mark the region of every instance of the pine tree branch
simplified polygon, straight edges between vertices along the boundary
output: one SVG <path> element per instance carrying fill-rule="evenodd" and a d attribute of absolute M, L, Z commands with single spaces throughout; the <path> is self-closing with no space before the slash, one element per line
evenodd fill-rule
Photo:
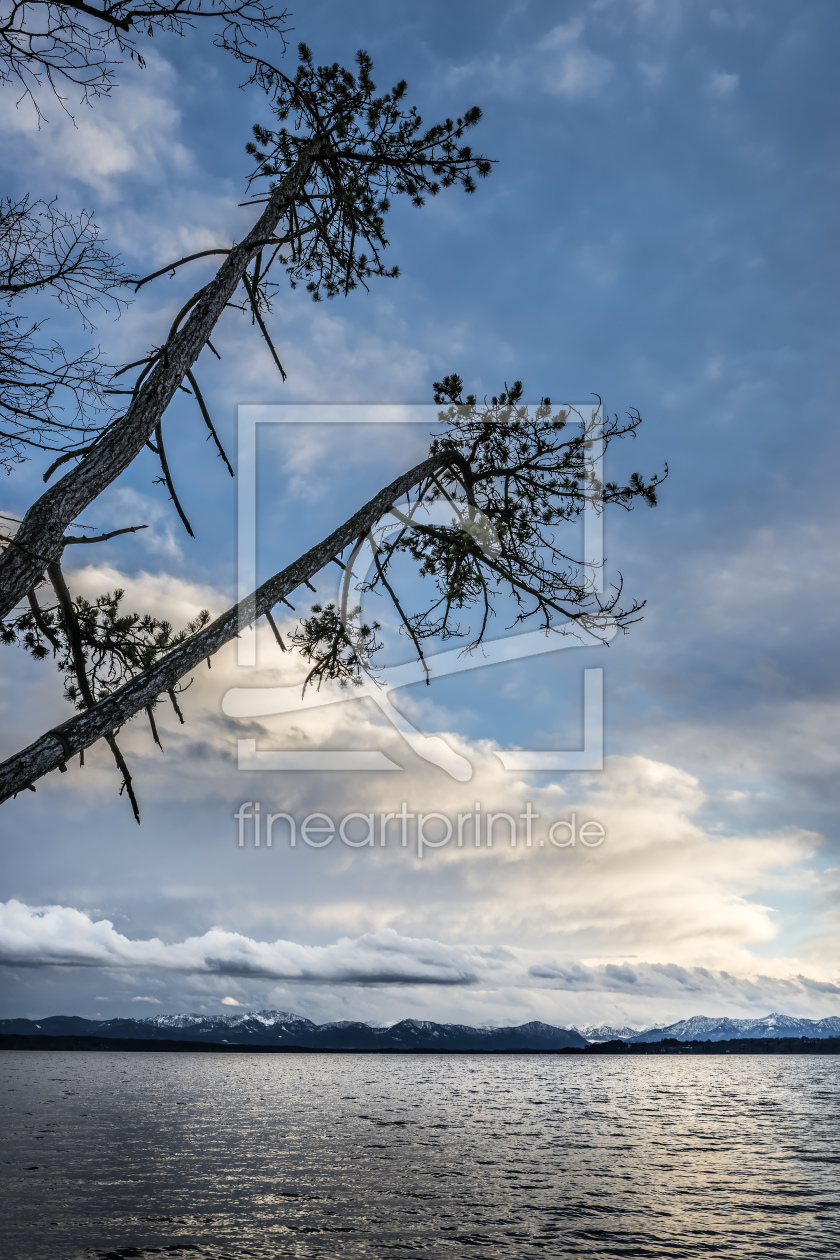
<path fill-rule="evenodd" d="M 80 751 L 124 725 L 130 718 L 168 692 L 175 708 L 174 687 L 182 677 L 233 639 L 243 627 L 252 624 L 309 579 L 317 575 L 329 562 L 372 528 L 393 503 L 435 471 L 452 463 L 452 453 L 442 449 L 391 483 L 324 540 L 267 581 L 241 603 L 230 608 L 215 621 L 158 660 L 152 666 L 97 703 L 41 737 L 0 766 L 0 802 L 25 789 L 76 752 Z M 126 779 L 126 788 L 132 797 L 130 779 Z"/>
<path fill-rule="evenodd" d="M 71 596 L 59 564 L 53 561 L 48 567 L 47 572 L 59 602 L 71 651 L 74 671 L 83 703 L 87 711 L 93 710 L 96 703 L 89 683 L 81 636 Z M 136 822 L 140 823 L 139 806 L 133 789 L 132 778 L 112 729 L 104 735 L 118 768 L 123 776 L 122 790 L 126 791 L 130 801 Z"/>

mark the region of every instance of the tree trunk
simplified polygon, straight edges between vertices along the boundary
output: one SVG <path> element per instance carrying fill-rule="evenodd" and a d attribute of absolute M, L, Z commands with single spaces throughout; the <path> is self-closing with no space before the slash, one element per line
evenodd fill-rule
<path fill-rule="evenodd" d="M 409 490 L 454 460 L 451 452 L 438 452 L 392 482 L 354 515 L 319 544 L 259 587 L 248 599 L 224 612 L 218 619 L 103 700 L 40 737 L 28 747 L 0 765 L 0 802 L 23 790 L 46 773 L 66 762 L 68 758 L 115 730 L 171 688 L 184 675 L 235 637 L 238 631 L 269 612 L 280 601 L 323 569 L 332 558 L 370 531 L 383 514 Z"/>
<path fill-rule="evenodd" d="M 9 614 L 41 578 L 47 565 L 61 557 L 66 529 L 87 506 L 130 465 L 151 436 L 187 372 L 191 369 L 243 277 L 246 267 L 263 243 L 272 237 L 281 218 L 306 181 L 313 161 L 326 140 L 320 137 L 312 141 L 272 195 L 258 223 L 239 245 L 235 245 L 182 327 L 168 343 L 165 352 L 130 405 L 125 415 L 111 426 L 80 463 L 40 497 L 27 512 L 17 533 L 0 558 L 0 618 Z"/>

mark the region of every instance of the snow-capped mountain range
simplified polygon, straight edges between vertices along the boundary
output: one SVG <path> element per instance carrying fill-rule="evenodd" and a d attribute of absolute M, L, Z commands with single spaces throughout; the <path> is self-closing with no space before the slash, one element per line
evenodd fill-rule
<path fill-rule="evenodd" d="M 164 1014 L 140 1018 L 133 1022 L 161 1029 L 182 1029 L 199 1025 L 205 1025 L 220 1028 L 233 1029 L 246 1024 L 256 1023 L 266 1028 L 296 1027 L 302 1025 L 309 1027 L 317 1027 L 312 1021 L 290 1012 L 272 1010 L 248 1011 L 240 1013 L 209 1015 L 193 1013 L 168 1015 Z"/>
<path fill-rule="evenodd" d="M 575 1029 L 591 1043 L 597 1044 L 613 1040 L 630 1041 L 637 1037 L 642 1030 L 628 1026 L 618 1027 L 607 1025 L 573 1025 Z"/>
<path fill-rule="evenodd" d="M 719 1041 L 750 1038 L 817 1038 L 840 1037 L 840 1016 L 811 1020 L 774 1013 L 759 1019 L 697 1016 L 665 1026 L 640 1029 L 602 1025 L 565 1029 L 534 1021 L 514 1027 L 480 1027 L 407 1019 L 388 1025 L 345 1020 L 319 1024 L 289 1011 L 248 1010 L 233 1013 L 156 1015 L 134 1019 L 91 1020 L 78 1017 L 55 1016 L 36 1021 L 22 1019 L 0 1020 L 0 1033 L 196 1041 L 227 1044 L 293 1046 L 316 1049 L 393 1050 L 442 1049 L 453 1051 L 486 1050 L 549 1050 L 573 1048 L 619 1040 L 632 1044 L 673 1039 L 680 1041 Z"/>
<path fill-rule="evenodd" d="M 812 1020 L 773 1013 L 758 1019 L 738 1019 L 719 1017 L 695 1016 L 667 1026 L 641 1030 L 628 1040 L 635 1042 L 649 1042 L 672 1038 L 682 1041 L 697 1040 L 717 1041 L 746 1038 L 810 1037 L 821 1038 L 840 1036 L 840 1017 L 834 1016 L 818 1020 Z"/>
<path fill-rule="evenodd" d="M 762 1018 L 754 1019 L 696 1016 L 669 1025 L 638 1029 L 626 1026 L 622 1027 L 583 1025 L 574 1028 L 591 1043 L 597 1044 L 613 1040 L 622 1040 L 629 1043 L 654 1042 L 666 1039 L 712 1041 L 751 1038 L 809 1037 L 823 1038 L 840 1036 L 840 1017 L 832 1016 L 817 1021 L 773 1013 Z"/>
<path fill-rule="evenodd" d="M 588 1044 L 579 1033 L 535 1021 L 513 1028 L 481 1028 L 409 1019 L 384 1027 L 361 1022 L 343 1020 L 319 1025 L 294 1013 L 264 1010 L 220 1015 L 189 1014 L 149 1016 L 137 1019 L 88 1020 L 77 1017 L 51 1017 L 40 1020 L 0 1020 L 0 1033 L 38 1035 L 202 1042 L 233 1045 L 278 1046 L 332 1050 L 446 1050 L 451 1052 L 581 1049 Z"/>

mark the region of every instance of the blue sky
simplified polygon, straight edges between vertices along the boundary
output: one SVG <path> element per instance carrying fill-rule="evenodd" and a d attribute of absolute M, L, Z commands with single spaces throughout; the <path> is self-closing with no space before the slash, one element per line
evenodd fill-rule
<path fill-rule="evenodd" d="M 283 386 L 251 330 L 232 313 L 219 336 L 222 364 L 200 361 L 200 378 L 231 449 L 240 402 L 428 403 L 433 379 L 455 370 L 482 395 L 518 377 L 531 397 L 602 398 L 610 412 L 637 406 L 646 420 L 634 444 L 610 452 L 610 474 L 671 467 L 659 507 L 606 520 L 608 567 L 647 603 L 644 621 L 614 645 L 477 670 L 399 695 L 402 710 L 425 733 L 441 733 L 476 766 L 473 782 L 459 785 L 415 756 L 368 700 L 249 727 L 260 747 L 382 747 L 403 769 L 401 775 L 251 774 L 236 770 L 236 741 L 246 729 L 221 714 L 223 692 L 239 683 L 232 653 L 195 678 L 185 728 L 167 730 L 163 759 L 140 726 L 124 735 L 136 765 L 145 823 L 137 829 L 101 750 L 82 774 L 55 776 L 4 809 L 5 898 L 62 912 L 14 911 L 5 986 L 5 1014 L 110 1014 L 247 1005 L 288 1007 L 315 1018 L 403 1017 L 652 1023 L 698 1013 L 763 1014 L 773 1006 L 815 1016 L 838 1012 L 837 627 L 836 505 L 838 108 L 833 62 L 839 16 L 834 4 L 604 0 L 588 3 L 333 4 L 314 2 L 294 12 L 295 33 L 323 60 L 350 61 L 358 46 L 372 53 L 378 84 L 404 78 L 428 120 L 480 103 L 485 114 L 475 144 L 499 163 L 473 198 L 450 192 L 420 211 L 397 204 L 387 226 L 401 278 L 316 308 L 301 292 L 280 295 L 271 325 L 290 379 Z M 75 128 L 55 107 L 41 131 L 5 92 L 5 186 L 94 209 L 108 239 L 139 272 L 243 234 L 253 212 L 243 207 L 250 123 L 268 118 L 265 103 L 201 33 L 184 40 L 155 38 L 146 71 L 126 66 L 111 100 L 77 111 Z M 124 584 L 135 603 L 186 618 L 201 605 L 219 611 L 234 592 L 236 486 L 213 457 L 187 399 L 167 418 L 167 440 L 198 542 L 186 538 L 144 458 L 85 515 L 104 528 L 147 520 L 147 533 L 101 547 L 73 576 L 79 592 Z M 598 850 L 439 852 L 418 859 L 406 850 L 238 850 L 233 811 L 253 798 L 293 813 L 416 810 L 509 809 L 531 800 L 549 817 L 602 817 L 608 838 Z M 416 434 L 300 430 L 265 443 L 259 512 L 278 555 L 293 557 L 416 452 Z M 581 739 L 581 670 L 605 668 L 607 762 L 603 773 L 505 775 L 493 747 L 572 747 Z M 47 668 L 8 656 L 0 694 L 3 748 L 12 751 L 64 716 L 59 687 Z M 113 361 L 137 358 L 210 269 L 150 285 L 117 323 L 102 319 L 95 335 Z M 34 461 L 4 482 L 0 510 L 20 513 L 36 493 L 41 470 Z M 267 641 L 260 646 L 260 681 L 292 682 L 296 665 L 275 658 Z M 232 955 L 272 945 L 272 962 L 236 967 Z M 435 983 L 418 979 L 417 958 L 444 958 Z M 74 341 L 81 331 L 53 315 L 54 331 Z"/>

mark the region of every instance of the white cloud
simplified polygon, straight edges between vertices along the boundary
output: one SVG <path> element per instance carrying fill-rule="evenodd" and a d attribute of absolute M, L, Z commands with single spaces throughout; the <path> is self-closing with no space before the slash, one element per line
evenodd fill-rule
<path fill-rule="evenodd" d="M 181 116 L 173 101 L 177 80 L 172 66 L 152 50 L 146 56 L 146 70 L 126 65 L 123 69 L 124 80 L 119 91 L 109 98 L 97 102 L 95 108 L 79 107 L 73 119 L 56 104 L 50 114 L 50 122 L 39 129 L 37 116 L 26 104 L 16 107 L 13 93 L 4 93 L 0 101 L 0 117 L 12 147 L 26 153 L 27 165 L 40 167 L 39 173 L 49 172 L 49 183 L 54 185 L 57 176 L 82 183 L 108 199 L 116 194 L 121 179 L 128 175 L 141 175 L 149 184 L 159 181 L 167 170 L 182 173 L 192 168 L 192 158 L 178 138 Z"/>
<path fill-rule="evenodd" d="M 123 541 L 131 545 L 132 554 L 137 549 L 155 556 L 161 556 L 170 562 L 183 560 L 181 539 L 184 535 L 183 528 L 176 517 L 171 503 L 163 493 L 154 497 L 118 483 L 110 487 L 85 514 L 86 530 L 76 525 L 72 531 L 79 537 L 137 525 L 146 527 Z M 180 538 L 176 532 L 176 524 L 180 529 Z"/>
<path fill-rule="evenodd" d="M 537 42 L 536 47 L 543 49 L 565 48 L 576 43 L 583 32 L 585 23 L 583 17 L 579 16 L 571 21 L 559 24 L 553 28 L 542 39 Z"/>
<path fill-rule="evenodd" d="M 737 90 L 739 83 L 739 76 L 733 73 L 713 72 L 708 79 L 707 90 L 712 96 L 723 98 L 731 96 Z"/>
<path fill-rule="evenodd" d="M 611 76 L 613 67 L 607 59 L 593 52 L 580 41 L 584 26 L 583 18 L 573 22 L 556 26 L 534 46 L 534 61 L 545 90 L 551 93 L 572 98 L 579 98 L 595 94 L 603 87 Z"/>
<path fill-rule="evenodd" d="M 179 943 L 167 944 L 158 939 L 132 940 L 118 932 L 110 920 L 93 920 L 78 910 L 62 906 L 30 907 L 13 900 L 0 904 L 0 961 L 7 965 L 162 969 L 183 972 L 317 982 L 364 984 L 465 984 L 475 979 L 475 960 L 483 954 L 478 948 L 449 947 L 436 941 L 404 938 L 389 928 L 354 939 L 343 938 L 331 946 L 306 946 L 283 940 L 264 942 L 218 928 Z"/>
<path fill-rule="evenodd" d="M 106 591 L 120 588 L 126 591 L 123 607 L 143 613 L 148 612 L 155 616 L 169 620 L 179 630 L 202 609 L 207 609 L 215 616 L 228 606 L 228 599 L 215 588 L 206 584 L 191 582 L 165 572 L 153 574 L 143 571 L 130 577 L 113 566 L 102 564 L 91 564 L 68 572 L 68 582 L 73 595 L 92 599 Z"/>

